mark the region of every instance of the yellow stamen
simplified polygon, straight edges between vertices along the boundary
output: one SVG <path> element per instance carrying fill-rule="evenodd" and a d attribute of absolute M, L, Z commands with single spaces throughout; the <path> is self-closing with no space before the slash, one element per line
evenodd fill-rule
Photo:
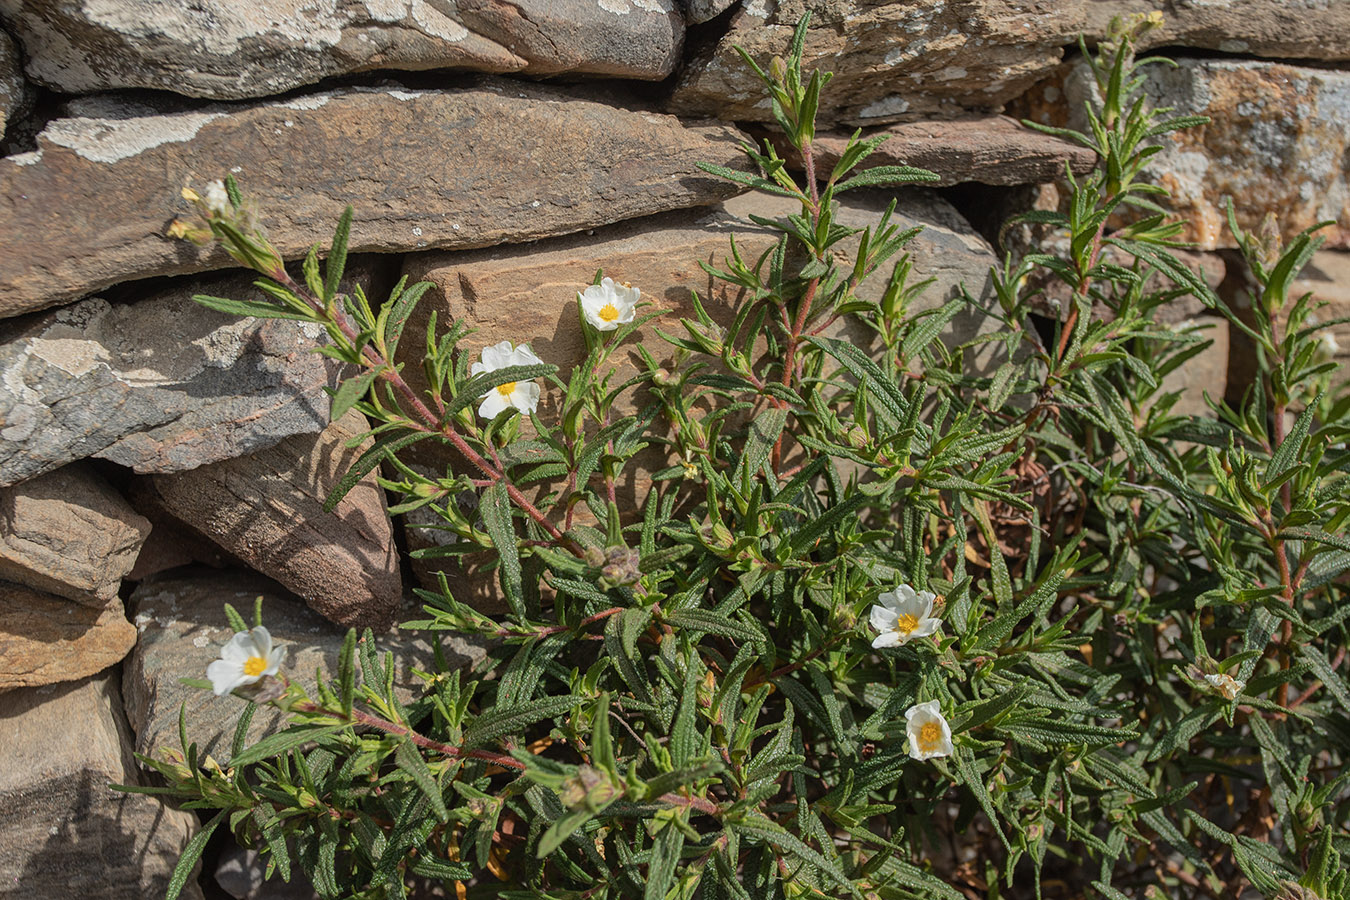
<path fill-rule="evenodd" d="M 510 382 L 505 384 L 504 384 L 497 387 L 497 391 L 504 397 L 508 398 L 514 391 L 516 387 L 516 382 Z"/>
<path fill-rule="evenodd" d="M 598 311 L 598 315 L 604 322 L 612 322 L 618 319 L 620 314 L 618 309 L 612 304 L 607 304 Z"/>
<path fill-rule="evenodd" d="M 897 618 L 895 625 L 895 630 L 902 635 L 907 635 L 911 633 L 918 627 L 919 621 L 917 617 L 911 614 L 900 614 Z"/>
<path fill-rule="evenodd" d="M 253 677 L 260 676 L 268 666 L 267 660 L 261 657 L 253 656 L 246 660 L 243 668 L 245 675 Z"/>
<path fill-rule="evenodd" d="M 940 742 L 942 735 L 940 725 L 934 721 L 930 721 L 921 726 L 918 738 L 921 750 L 926 752 L 936 747 Z"/>

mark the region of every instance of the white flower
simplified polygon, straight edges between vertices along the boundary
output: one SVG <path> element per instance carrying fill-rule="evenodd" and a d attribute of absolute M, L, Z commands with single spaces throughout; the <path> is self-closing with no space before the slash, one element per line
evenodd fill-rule
<path fill-rule="evenodd" d="M 540 388 L 535 382 L 510 382 L 491 389 L 485 394 L 478 410 L 479 415 L 490 420 L 511 406 L 525 414 L 534 413 L 540 400 Z M 515 348 L 509 340 L 503 340 L 497 344 L 484 348 L 481 353 L 481 362 L 472 363 L 470 370 L 472 375 L 487 373 L 511 366 L 543 364 L 525 343 Z"/>
<path fill-rule="evenodd" d="M 907 733 L 909 744 L 908 752 L 911 758 L 918 760 L 949 756 L 954 752 L 949 725 L 939 710 L 939 701 L 934 700 L 913 706 L 906 711 Z"/>
<path fill-rule="evenodd" d="M 249 632 L 237 632 L 221 651 L 221 658 L 209 664 L 207 674 L 216 696 L 222 696 L 238 687 L 255 683 L 265 676 L 275 675 L 285 655 L 285 648 L 273 648 L 271 636 L 265 627 L 257 626 Z"/>
<path fill-rule="evenodd" d="M 209 210 L 218 215 L 224 216 L 233 213 L 233 207 L 230 202 L 228 193 L 222 181 L 218 180 L 208 183 L 203 201 Z"/>
<path fill-rule="evenodd" d="M 1235 699 L 1245 686 L 1245 682 L 1239 681 L 1224 673 L 1217 674 L 1205 674 L 1205 679 L 1226 699 L 1230 701 Z"/>
<path fill-rule="evenodd" d="M 591 285 L 578 294 L 578 300 L 587 321 L 599 331 L 609 331 L 616 330 L 620 324 L 626 324 L 633 321 L 636 307 L 640 297 L 640 290 L 626 283 L 617 285 L 610 277 L 604 277 L 599 285 Z"/>
<path fill-rule="evenodd" d="M 872 625 L 879 633 L 872 643 L 872 648 L 899 647 L 913 639 L 932 635 L 941 628 L 941 620 L 931 615 L 936 594 L 928 591 L 915 592 L 909 585 L 901 585 L 895 591 L 883 593 L 878 597 L 879 605 L 871 606 L 870 619 Z"/>

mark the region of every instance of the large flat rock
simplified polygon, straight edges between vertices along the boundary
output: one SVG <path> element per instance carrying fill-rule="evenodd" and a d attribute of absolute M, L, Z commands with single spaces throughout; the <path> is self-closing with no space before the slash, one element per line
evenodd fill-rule
<path fill-rule="evenodd" d="M 995 111 L 1053 70 L 1085 25 L 1084 0 L 916 0 L 904 3 L 876 3 L 865 0 L 829 0 L 825 2 L 749 0 L 733 17 L 730 31 L 712 46 L 695 53 L 681 76 L 669 108 L 680 114 L 714 115 L 727 120 L 773 122 L 765 88 L 733 48 L 742 46 L 766 72 L 773 56 L 786 56 L 794 28 L 808 5 L 813 13 L 805 44 L 804 67 L 835 73 L 824 92 L 818 121 L 822 124 L 872 125 L 917 118 L 953 117 L 967 110 Z"/>
<path fill-rule="evenodd" d="M 0 581 L 0 691 L 77 680 L 97 673 L 117 663 L 131 651 L 136 639 L 136 629 L 128 622 L 121 600 L 114 597 L 103 608 L 75 605 L 62 598 L 30 590 L 25 587 Z"/>
<path fill-rule="evenodd" d="M 178 680 L 183 677 L 201 678 L 232 634 L 222 609 L 228 601 L 250 620 L 255 597 L 263 596 L 263 621 L 277 644 L 288 648 L 281 673 L 302 683 L 313 698 L 316 668 L 324 679 L 336 677 L 339 654 L 346 630 L 323 619 L 275 583 L 253 573 L 233 571 L 189 570 L 144 583 L 128 601 L 141 637 L 123 668 L 127 712 L 136 734 L 136 749 L 145 754 L 178 746 L 177 724 L 180 706 L 185 704 L 188 738 L 222 764 L 227 763 L 234 730 L 246 703 L 232 696 L 216 697 L 211 691 L 185 687 Z M 432 635 L 395 632 L 377 637 L 379 652 L 394 651 L 396 691 L 404 702 L 420 692 L 421 681 L 412 674 L 413 668 L 433 672 Z M 486 649 L 473 638 L 446 635 L 440 640 L 449 666 L 470 666 L 485 657 Z M 250 744 L 277 729 L 285 718 L 272 707 L 259 708 L 249 731 Z"/>
<path fill-rule="evenodd" d="M 242 3 L 237 0 L 202 0 L 192 3 L 164 3 L 157 0 L 118 0 L 114 3 L 52 3 L 45 0 L 0 0 L 0 14 L 28 50 L 28 71 L 35 80 L 68 94 L 120 88 L 155 88 L 206 98 L 239 99 L 276 94 L 332 76 L 374 70 L 466 69 L 487 72 L 518 72 L 534 76 L 570 73 L 659 80 L 669 75 L 679 60 L 685 23 L 673 0 L 460 0 L 454 4 L 430 0 L 305 2 L 284 0 Z"/>
<path fill-rule="evenodd" d="M 86 464 L 73 464 L 14 486 L 0 488 L 0 578 L 100 608 L 116 598 L 123 578 L 129 573 L 150 531 L 150 522 L 136 513 L 124 499 Z"/>
<path fill-rule="evenodd" d="M 1163 14 L 1163 26 L 1146 34 L 1141 42 L 1142 47 L 1190 47 L 1269 58 L 1339 61 L 1350 59 L 1350 5 L 1334 0 L 1087 0 L 1087 33 L 1096 37 L 1105 36 L 1112 16 L 1158 11 Z"/>
<path fill-rule="evenodd" d="M 478 247 L 568 233 L 644 215 L 719 201 L 738 190 L 704 175 L 694 165 L 698 161 L 741 166 L 740 134 L 728 125 L 684 123 L 674 117 L 620 109 L 560 91 L 488 78 L 474 88 L 440 91 L 350 89 L 243 107 L 218 105 L 191 112 L 156 114 L 107 101 L 81 104 L 82 116 L 53 120 L 37 137 L 38 150 L 0 159 L 0 317 L 59 304 L 126 280 L 234 265 L 224 250 L 197 247 L 165 235 L 171 220 L 191 212 L 179 195 L 185 181 L 200 187 L 233 171 L 260 206 L 272 241 L 287 258 L 301 257 L 316 240 L 326 243 L 345 205 L 355 206 L 351 251 L 399 252 L 440 247 Z M 91 215 L 91 204 L 117 201 Z"/>
<path fill-rule="evenodd" d="M 235 276 L 172 285 L 135 302 L 114 304 L 95 297 L 58 310 L 0 323 L 0 484 L 12 484 L 88 456 L 97 456 L 142 472 L 179 471 L 254 451 L 296 433 L 317 432 L 327 423 L 329 400 L 322 387 L 334 383 L 334 364 L 312 352 L 321 344 L 321 327 L 309 323 L 241 318 L 208 310 L 190 299 L 195 292 L 256 299 L 263 296 L 246 277 Z"/>
<path fill-rule="evenodd" d="M 998 115 L 894 124 L 881 129 L 868 129 L 861 137 L 865 139 L 886 133 L 887 140 L 861 162 L 855 172 L 878 166 L 903 165 L 920 167 L 938 174 L 940 180 L 925 184 L 940 186 L 971 182 L 995 185 L 1020 185 L 1055 181 L 1065 176 L 1066 166 L 1078 176 L 1089 172 L 1096 165 L 1096 154 L 1081 145 L 1028 128 L 1010 117 Z M 848 133 L 819 133 L 813 142 L 817 172 L 827 177 L 849 144 Z M 779 134 L 775 138 L 779 153 L 800 169 L 802 156 Z"/>
<path fill-rule="evenodd" d="M 7 900 L 51 900 L 54 896 L 88 900 L 138 900 L 165 895 L 171 873 L 198 823 L 194 815 L 172 808 L 155 797 L 113 791 L 110 783 L 141 784 L 131 748 L 118 687 L 111 673 L 68 684 L 19 689 L 0 694 L 0 833 L 4 836 L 0 862 L 0 896 Z M 203 897 L 194 880 L 189 880 L 180 897 L 199 900 Z"/>
<path fill-rule="evenodd" d="M 1222 206 L 1225 196 L 1234 198 L 1239 223 L 1245 230 L 1257 230 L 1268 213 L 1273 213 L 1286 240 L 1323 219 L 1337 223 L 1322 232 L 1332 247 L 1350 246 L 1350 163 L 1350 73 L 1264 61 L 1182 58 L 1176 67 L 1151 66 L 1144 88 L 1152 105 L 1174 107 L 1176 115 L 1209 115 L 1211 123 L 1159 138 L 1165 149 L 1150 160 L 1145 177 L 1171 191 L 1170 207 L 1189 225 L 1182 237 L 1204 250 L 1235 247 Z M 1028 100 L 1033 118 L 1083 128 L 1082 106 L 1094 86 L 1084 63 L 1069 71 L 1062 84 L 1033 91 Z"/>
<path fill-rule="evenodd" d="M 365 418 L 351 411 L 318 434 L 295 436 L 265 450 L 177 474 L 154 476 L 153 488 L 164 508 L 179 520 L 188 523 L 246 564 L 278 581 L 332 621 L 349 626 L 368 626 L 380 631 L 390 627 L 403 595 L 398 556 L 383 496 L 372 471 L 330 512 L 323 509 L 324 499 L 369 444 L 346 445 L 367 430 Z"/>

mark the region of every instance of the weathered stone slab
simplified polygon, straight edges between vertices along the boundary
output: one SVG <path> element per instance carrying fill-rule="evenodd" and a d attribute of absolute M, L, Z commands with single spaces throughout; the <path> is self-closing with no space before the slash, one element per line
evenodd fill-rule
<path fill-rule="evenodd" d="M 110 674 L 67 684 L 12 690 L 0 695 L 0 834 L 4 835 L 4 852 L 0 854 L 0 896 L 7 900 L 49 900 L 54 897 L 77 897 L 89 900 L 142 900 L 165 895 L 170 875 L 197 824 L 195 815 L 173 809 L 154 797 L 113 791 L 110 783 L 139 784 L 118 688 Z M 180 897 L 201 900 L 202 893 L 191 878 Z"/>
<path fill-rule="evenodd" d="M 1064 177 L 1066 163 L 1076 176 L 1089 172 L 1096 164 L 1096 154 L 1080 145 L 1030 129 L 1008 116 L 984 116 L 945 121 L 940 120 L 897 124 L 863 133 L 865 139 L 884 132 L 890 137 L 854 171 L 885 165 L 910 165 L 938 173 L 940 181 L 924 183 L 933 187 L 969 182 L 997 185 L 1012 185 L 1050 182 Z M 849 137 L 846 133 L 817 134 L 813 144 L 820 178 L 828 176 L 847 146 Z M 801 155 L 779 134 L 775 139 L 779 153 L 800 169 Z"/>
<path fill-rule="evenodd" d="M 173 285 L 137 302 L 113 304 L 96 297 L 55 311 L 0 324 L 0 484 L 12 484 L 88 456 L 97 456 L 142 472 L 179 471 L 260 449 L 293 434 L 318 431 L 327 423 L 329 400 L 322 387 L 331 384 L 336 365 L 312 352 L 322 343 L 320 326 L 286 320 L 244 319 L 206 309 L 190 299 L 195 292 L 256 299 L 263 297 L 245 276 Z"/>
<path fill-rule="evenodd" d="M 1170 207 L 1190 224 L 1183 238 L 1206 250 L 1236 246 L 1223 214 L 1223 197 L 1233 196 L 1240 226 L 1249 231 L 1258 228 L 1268 212 L 1275 214 L 1286 239 L 1321 220 L 1337 222 L 1323 233 L 1334 248 L 1350 245 L 1350 186 L 1346 160 L 1350 145 L 1350 73 L 1266 62 L 1211 59 L 1179 59 L 1177 67 L 1152 66 L 1144 86 L 1152 105 L 1174 107 L 1176 115 L 1209 115 L 1211 123 L 1158 139 L 1166 148 L 1149 162 L 1147 177 L 1171 191 Z M 1042 121 L 1064 120 L 1081 130 L 1083 102 L 1095 86 L 1082 63 L 1065 77 L 1062 101 L 1059 86 L 1051 85 L 1032 94 L 1033 117 Z"/>
<path fill-rule="evenodd" d="M 129 602 L 141 638 L 124 666 L 124 691 L 138 751 L 150 755 L 160 748 L 178 747 L 177 724 L 180 705 L 186 704 L 188 738 L 222 764 L 227 763 L 235 726 L 245 705 L 242 700 L 180 685 L 180 677 L 201 678 L 232 634 L 222 608 L 228 601 L 250 620 L 255 597 L 264 596 L 263 621 L 277 644 L 288 648 L 281 673 L 302 683 L 313 697 L 316 667 L 326 679 L 335 677 L 345 629 L 326 621 L 272 581 L 252 573 L 192 570 L 170 577 L 149 580 L 134 592 Z M 433 670 L 432 635 L 397 631 L 377 637 L 379 651 L 394 651 L 396 689 L 404 700 L 411 698 L 422 683 L 411 669 Z M 449 665 L 471 666 L 487 653 L 473 637 L 445 636 L 441 644 Z M 276 730 L 284 717 L 272 708 L 259 709 L 248 734 L 251 743 Z"/>
<path fill-rule="evenodd" d="M 98 673 L 123 659 L 135 644 L 136 630 L 127 619 L 121 601 L 114 596 L 108 604 L 100 608 L 73 604 L 64 599 L 6 582 L 0 582 L 0 691 L 75 680 Z"/>
<path fill-rule="evenodd" d="M 537 76 L 571 73 L 654 80 L 666 78 L 679 61 L 685 23 L 673 0 L 505 0 L 501 2 L 406 0 L 394 3 L 347 0 L 318 4 L 281 0 L 246 5 L 233 0 L 167 4 L 153 0 L 120 0 L 113 4 L 0 0 L 0 13 L 29 52 L 28 74 L 47 86 L 73 94 L 120 88 L 166 89 L 190 96 L 232 100 L 277 94 L 336 75 L 375 70 L 467 69 L 488 72 L 516 72 Z"/>
<path fill-rule="evenodd" d="M 132 568 L 151 525 L 87 465 L 74 464 L 14 486 L 0 488 L 0 578 L 100 608 L 115 598 L 122 580 Z"/>
<path fill-rule="evenodd" d="M 454 318 L 478 330 L 459 345 L 474 356 L 483 347 L 500 341 L 527 342 L 542 359 L 567 371 L 587 356 L 576 310 L 576 293 L 591 282 L 597 267 L 616 280 L 631 282 L 663 315 L 641 331 L 640 343 L 659 361 L 670 362 L 675 348 L 655 335 L 657 329 L 682 336 L 681 317 L 695 318 L 691 292 L 696 291 L 709 314 L 723 326 L 730 324 L 737 302 L 737 291 L 715 282 L 697 265 L 701 261 L 720 267 L 730 254 L 729 236 L 734 233 L 743 258 L 753 261 L 776 241 L 777 234 L 754 223 L 749 216 L 776 217 L 801 210 L 793 200 L 749 193 L 704 212 L 671 214 L 596 230 L 592 236 L 559 238 L 530 247 L 409 256 L 404 267 L 410 281 L 427 280 L 436 286 L 424 296 L 406 333 L 422 332 L 433 309 L 442 329 Z M 891 222 L 903 229 L 920 223 L 926 229 L 907 247 L 914 260 L 914 281 L 932 276 L 938 280 L 915 302 L 914 312 L 932 308 L 955 296 L 963 283 L 979 301 L 989 302 L 988 269 L 996 260 L 992 251 L 950 205 L 933 193 L 917 190 L 904 192 Z M 457 599 L 490 611 L 500 604 L 489 578 L 464 573 L 441 558 L 413 561 L 414 572 L 428 589 L 436 588 L 436 571 L 446 571 Z M 891 195 L 851 191 L 841 197 L 840 224 L 853 227 L 875 224 Z M 650 487 L 650 471 L 642 463 L 667 464 L 657 455 L 626 471 L 618 492 L 621 509 L 638 510 Z M 966 341 L 992 326 L 992 320 L 975 309 L 957 316 L 943 336 L 950 342 Z M 411 549 L 434 546 L 445 533 L 418 527 L 436 523 L 435 515 L 422 510 L 406 518 Z M 643 368 L 633 338 L 634 342 L 612 356 L 617 368 L 612 384 L 619 385 Z M 405 373 L 415 377 L 420 368 L 420 341 L 404 341 Z M 438 456 L 430 441 L 417 446 L 419 457 L 430 464 L 454 463 L 448 450 Z M 878 301 L 888 271 L 865 281 L 860 297 Z M 546 420 L 556 414 L 556 396 L 546 388 L 539 411 Z M 860 326 L 835 331 L 868 345 L 871 332 Z M 623 413 L 635 410 L 631 395 L 617 406 Z M 856 240 L 838 248 L 846 257 Z"/>
<path fill-rule="evenodd" d="M 732 47 L 740 45 L 767 71 L 773 57 L 787 54 L 795 25 L 809 5 L 812 15 L 805 44 L 804 67 L 834 72 L 819 118 L 821 124 L 873 125 L 910 119 L 952 117 L 971 110 L 995 111 L 1049 73 L 1060 62 L 1064 46 L 1073 43 L 1085 23 L 1083 0 L 972 0 L 948 3 L 944 0 L 916 0 L 904 3 L 873 3 L 862 0 L 829 0 L 823 2 L 752 0 L 733 16 L 730 31 L 710 49 L 690 60 L 671 99 L 670 109 L 680 114 L 713 115 L 726 120 L 773 122 L 765 88 Z"/>
<path fill-rule="evenodd" d="M 1194 47 L 1236 54 L 1285 59 L 1350 60 L 1350 6 L 1336 0 L 1155 0 L 1088 0 L 1086 32 L 1095 37 L 1105 36 L 1112 16 L 1159 11 L 1163 14 L 1163 27 L 1147 32 L 1140 47 Z"/>
<path fill-rule="evenodd" d="M 32 92 L 23 75 L 21 55 L 18 48 L 8 34 L 0 29 L 0 139 L 4 136 L 9 120 L 28 105 Z"/>
<path fill-rule="evenodd" d="M 684 10 L 685 20 L 691 24 L 703 23 L 716 17 L 734 5 L 739 0 L 681 0 L 680 4 Z"/>
<path fill-rule="evenodd" d="M 350 411 L 319 434 L 294 436 L 266 450 L 176 474 L 155 476 L 153 487 L 166 510 L 202 533 L 253 568 L 277 580 L 330 620 L 349 626 L 388 629 L 401 602 L 402 588 L 398 557 L 382 491 L 372 471 L 330 513 L 322 508 L 327 495 L 369 444 L 348 448 L 345 443 L 367 431 L 366 421 L 358 412 Z"/>
<path fill-rule="evenodd" d="M 355 206 L 351 251 L 399 252 L 438 247 L 480 247 L 572 232 L 653 213 L 716 202 L 738 191 L 699 172 L 695 161 L 742 166 L 738 132 L 728 125 L 686 124 L 670 116 L 627 111 L 548 88 L 484 78 L 478 87 L 453 91 L 345 90 L 250 106 L 216 106 L 193 112 L 151 116 L 106 102 L 104 114 L 53 120 L 37 138 L 38 151 L 0 159 L 0 315 L 12 315 L 61 303 L 125 280 L 235 265 L 223 250 L 198 248 L 165 234 L 173 218 L 191 213 L 178 193 L 186 181 L 198 186 L 236 171 L 247 193 L 259 201 L 271 240 L 288 259 L 303 256 L 313 242 L 326 242 L 345 205 Z M 104 215 L 90 215 L 92 203 L 107 204 Z"/>

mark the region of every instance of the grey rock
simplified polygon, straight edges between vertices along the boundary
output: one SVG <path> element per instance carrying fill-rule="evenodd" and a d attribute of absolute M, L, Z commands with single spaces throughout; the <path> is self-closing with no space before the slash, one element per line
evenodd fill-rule
<path fill-rule="evenodd" d="M 1177 132 L 1158 139 L 1165 149 L 1149 161 L 1145 177 L 1170 191 L 1169 205 L 1188 226 L 1181 236 L 1203 250 L 1235 247 L 1223 208 L 1225 196 L 1234 198 L 1239 225 L 1245 230 L 1257 230 L 1268 213 L 1274 215 L 1284 241 L 1322 220 L 1336 223 L 1320 232 L 1330 248 L 1350 245 L 1350 72 L 1261 61 L 1181 58 L 1176 67 L 1152 66 L 1144 85 L 1150 104 L 1173 107 L 1176 115 L 1207 115 L 1210 124 Z M 1057 121 L 1082 129 L 1082 104 L 1096 88 L 1084 64 L 1078 64 L 1063 81 L 1064 100 L 1033 109 L 1033 116 L 1042 121 Z M 1060 90 L 1053 84 L 1039 92 Z"/>
<path fill-rule="evenodd" d="M 140 635 L 136 648 L 123 666 L 123 689 L 138 751 L 146 754 L 178 746 L 177 726 L 180 705 L 185 704 L 188 738 L 223 765 L 228 763 L 234 730 L 246 703 L 233 696 L 215 697 L 211 691 L 185 687 L 178 682 L 181 677 L 201 678 L 232 634 L 222 610 L 227 601 L 251 619 L 255 597 L 263 596 L 263 622 L 277 644 L 288 648 L 281 673 L 302 683 L 313 697 L 316 668 L 324 679 L 336 676 L 338 657 L 346 630 L 328 622 L 274 582 L 252 573 L 191 570 L 147 581 L 134 592 L 128 603 Z M 377 649 L 395 653 L 395 688 L 401 700 L 409 700 L 423 683 L 412 674 L 412 669 L 433 670 L 432 635 L 397 631 L 377 637 Z M 486 655 L 485 647 L 474 638 L 447 634 L 440 643 L 450 667 L 472 666 Z M 271 706 L 258 709 L 247 736 L 250 744 L 277 730 L 285 717 Z"/>
<path fill-rule="evenodd" d="M 679 60 L 685 26 L 673 0 L 522 0 L 437 2 L 433 0 L 402 0 L 397 3 L 345 0 L 320 4 L 283 0 L 245 4 L 232 0 L 202 0 L 190 4 L 135 0 L 101 3 L 0 0 L 0 13 L 28 51 L 28 74 L 40 83 L 70 94 L 131 87 L 163 89 L 197 97 L 239 99 L 277 94 L 336 75 L 376 70 L 460 69 L 539 76 L 570 73 L 653 80 L 666 78 Z"/>
<path fill-rule="evenodd" d="M 686 21 L 691 24 L 703 23 L 712 19 L 724 12 L 740 0 L 680 0 L 684 11 Z"/>
<path fill-rule="evenodd" d="M 12 484 L 88 456 L 97 456 L 142 472 L 181 471 L 269 446 L 292 434 L 318 431 L 326 424 L 329 401 L 322 388 L 332 383 L 334 365 L 311 351 L 320 344 L 321 328 L 306 322 L 241 318 L 209 310 L 190 300 L 194 292 L 240 297 L 261 297 L 246 277 L 234 277 L 175 285 L 134 303 L 112 303 L 97 297 L 52 312 L 0 324 L 0 484 Z"/>
<path fill-rule="evenodd" d="M 5 851 L 0 854 L 0 896 L 7 900 L 49 900 L 54 897 L 77 897 L 83 900 L 137 900 L 164 896 L 178 857 L 197 828 L 196 816 L 172 808 L 155 797 L 114 791 L 110 784 L 142 784 L 132 753 L 116 679 L 107 674 L 72 683 L 19 689 L 0 694 L 0 826 Z M 181 896 L 193 900 L 203 898 L 195 880 L 189 879 Z"/>
<path fill-rule="evenodd" d="M 24 77 L 22 70 L 22 60 L 18 47 L 6 32 L 0 29 L 0 138 L 3 138 L 10 120 L 25 112 L 33 99 L 33 90 Z"/>
<path fill-rule="evenodd" d="M 1163 26 L 1144 35 L 1141 47 L 1194 47 L 1235 54 L 1284 59 L 1350 60 L 1350 5 L 1334 0 L 1129 0 L 1087 0 L 1087 33 L 1098 38 L 1105 36 L 1112 16 L 1158 11 L 1163 14 Z"/>
<path fill-rule="evenodd" d="M 249 106 L 216 106 L 197 111 L 147 116 L 104 102 L 104 115 L 53 120 L 38 137 L 36 151 L 0 159 L 0 317 L 56 305 L 130 279 L 234 266 L 220 248 L 198 248 L 165 234 L 174 217 L 192 214 L 179 192 L 186 181 L 199 187 L 236 171 L 245 191 L 258 200 L 272 241 L 289 260 L 303 256 L 315 241 L 326 242 L 345 205 L 355 206 L 351 250 L 395 253 L 439 247 L 478 247 L 574 232 L 653 213 L 716 202 L 740 191 L 697 170 L 696 161 L 743 167 L 739 132 L 726 125 L 686 123 L 669 116 L 620 109 L 563 91 L 487 78 L 476 88 L 450 91 L 344 90 Z"/>
<path fill-rule="evenodd" d="M 189 524 L 247 565 L 277 580 L 327 618 L 342 625 L 387 629 L 403 598 L 399 559 L 382 491 L 371 471 L 330 512 L 322 508 L 327 495 L 371 442 L 346 446 L 367 430 L 366 420 L 354 410 L 316 435 L 295 435 L 268 449 L 185 472 L 153 477 L 153 491 L 171 515 Z"/>
<path fill-rule="evenodd" d="M 817 120 L 822 124 L 873 125 L 905 120 L 953 117 L 972 110 L 995 112 L 1053 70 L 1085 24 L 1084 0 L 913 0 L 903 3 L 878 3 L 867 0 L 748 0 L 732 18 L 731 28 L 714 46 L 694 56 L 683 71 L 668 108 L 681 115 L 711 115 L 725 120 L 773 122 L 765 87 L 734 49 L 741 46 L 767 71 L 772 58 L 786 56 L 796 22 L 809 7 L 812 17 L 805 42 L 804 67 L 834 72 Z"/>
<path fill-rule="evenodd" d="M 116 597 L 122 578 L 129 573 L 150 530 L 150 524 L 87 465 L 75 464 L 0 490 L 0 578 L 100 608 Z"/>

